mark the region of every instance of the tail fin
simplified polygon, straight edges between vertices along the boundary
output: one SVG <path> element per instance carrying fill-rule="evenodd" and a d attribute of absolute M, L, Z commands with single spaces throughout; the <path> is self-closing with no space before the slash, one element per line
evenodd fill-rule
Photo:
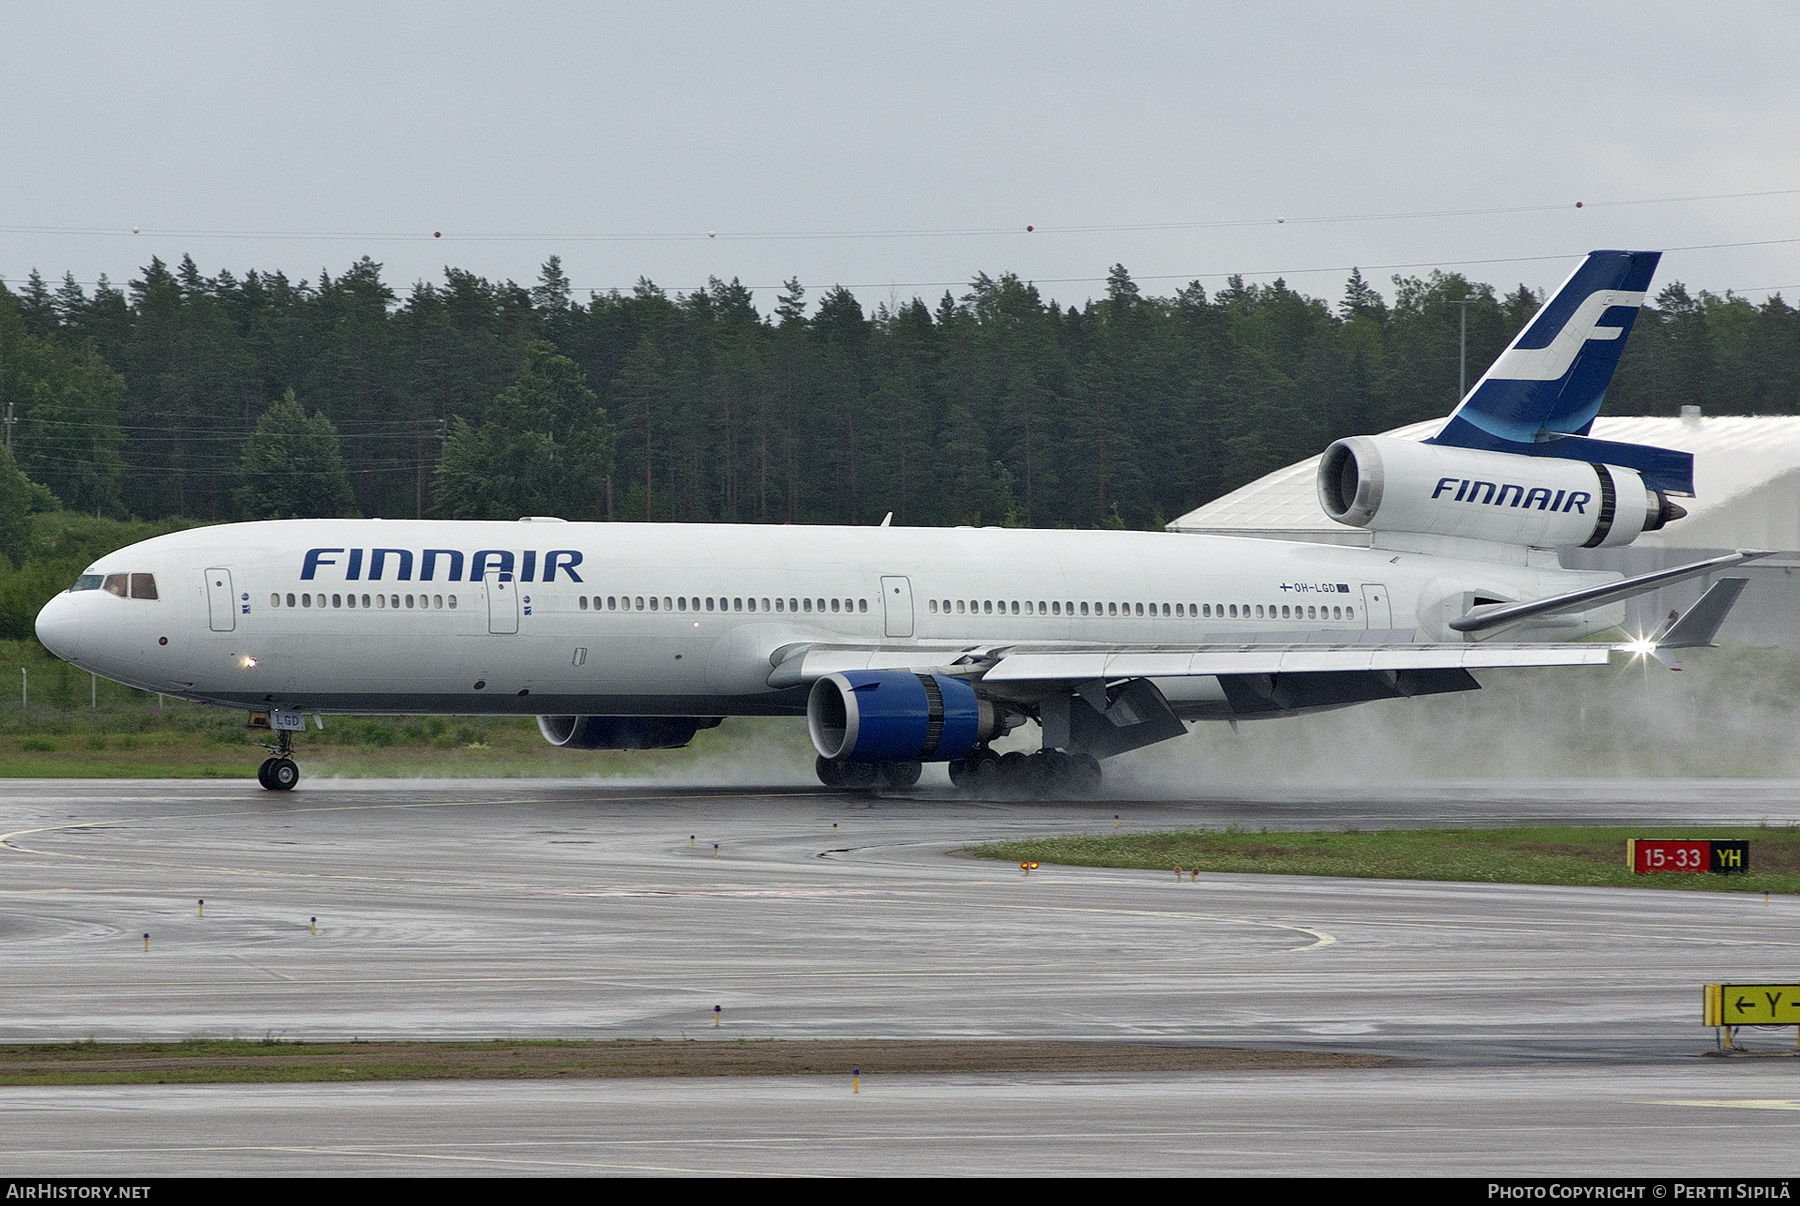
<path fill-rule="evenodd" d="M 1660 257 L 1660 252 L 1592 251 L 1463 399 L 1433 443 L 1495 451 L 1605 463 L 1637 470 L 1652 489 L 1692 495 L 1692 455 L 1678 451 L 1590 439 L 1586 436 L 1601 408 L 1625 341 L 1636 318 Z"/>

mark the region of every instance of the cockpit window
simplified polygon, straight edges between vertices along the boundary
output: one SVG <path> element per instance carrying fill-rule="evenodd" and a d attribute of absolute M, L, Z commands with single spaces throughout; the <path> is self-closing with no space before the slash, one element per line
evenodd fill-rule
<path fill-rule="evenodd" d="M 153 573 L 116 573 L 103 576 L 91 574 L 83 575 L 71 590 L 78 591 L 101 589 L 121 598 L 148 600 L 157 600 L 159 597 Z"/>

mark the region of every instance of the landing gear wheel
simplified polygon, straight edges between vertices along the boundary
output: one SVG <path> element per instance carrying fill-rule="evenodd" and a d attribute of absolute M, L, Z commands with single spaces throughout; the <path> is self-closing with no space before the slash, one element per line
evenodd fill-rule
<path fill-rule="evenodd" d="M 855 761 L 843 762 L 843 787 L 859 790 L 874 787 L 878 776 L 877 765 L 871 762 Z"/>
<path fill-rule="evenodd" d="M 1001 756 L 999 764 L 1002 785 L 1010 795 L 1029 795 L 1036 786 L 1041 760 L 1016 750 Z"/>
<path fill-rule="evenodd" d="M 822 784 L 829 787 L 853 790 L 867 789 L 876 785 L 878 774 L 877 763 L 825 758 L 821 756 L 815 760 L 815 771 Z"/>
<path fill-rule="evenodd" d="M 298 783 L 300 776 L 299 768 L 295 762 L 287 758 L 271 759 L 268 768 L 266 786 L 273 790 L 280 791 L 289 791 Z"/>
<path fill-rule="evenodd" d="M 264 760 L 260 765 L 257 771 L 257 780 L 264 789 L 274 790 L 269 775 L 270 770 L 276 759 L 271 757 Z"/>
<path fill-rule="evenodd" d="M 1099 762 L 1090 755 L 1084 754 L 1071 755 L 1071 772 L 1067 781 L 1072 793 L 1083 798 L 1097 794 L 1101 786 L 1102 774 Z"/>
<path fill-rule="evenodd" d="M 885 762 L 878 764 L 878 772 L 883 785 L 894 788 L 908 788 L 917 784 L 922 774 L 922 764 L 918 761 L 904 761 L 902 762 Z"/>
<path fill-rule="evenodd" d="M 1003 782 L 1001 758 L 990 749 L 983 749 L 969 756 L 970 777 L 974 790 L 980 795 L 991 796 L 997 793 Z"/>

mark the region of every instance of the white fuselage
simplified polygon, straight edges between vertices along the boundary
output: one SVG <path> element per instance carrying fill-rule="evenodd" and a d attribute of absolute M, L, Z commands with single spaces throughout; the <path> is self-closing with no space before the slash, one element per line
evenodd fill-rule
<path fill-rule="evenodd" d="M 222 525 L 158 537 L 100 558 L 90 575 L 152 574 L 157 598 L 135 598 L 92 587 L 56 596 L 38 618 L 40 640 L 71 664 L 137 687 L 233 707 L 345 713 L 678 715 L 801 714 L 805 690 L 769 686 L 772 653 L 802 643 L 886 645 L 1045 642 L 1168 644 L 1306 639 L 1309 634 L 1382 630 L 1387 640 L 1462 641 L 1443 625 L 1475 597 L 1528 600 L 1615 576 L 1353 547 L 1180 534 L 1101 531 L 435 521 L 301 520 Z M 1616 606 L 1525 635 L 1567 640 L 1617 623 Z M 1217 688 L 1187 683 L 1168 692 L 1197 716 Z"/>

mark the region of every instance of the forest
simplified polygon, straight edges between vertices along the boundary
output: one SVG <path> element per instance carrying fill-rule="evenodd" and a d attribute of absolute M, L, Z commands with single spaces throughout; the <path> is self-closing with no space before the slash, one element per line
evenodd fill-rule
<path fill-rule="evenodd" d="M 1266 472 L 1317 452 L 1333 439 L 1447 414 L 1456 401 L 1464 298 L 1471 383 L 1537 309 L 1542 297 L 1523 285 L 1507 290 L 1441 270 L 1375 285 L 1353 272 L 1336 301 L 1234 278 L 1212 293 L 1196 281 L 1166 297 L 1147 296 L 1122 265 L 1111 268 L 1102 297 L 1064 308 L 1015 275 L 975 275 L 964 293 L 865 308 L 849 290 L 788 283 L 764 310 L 736 281 L 673 295 L 644 279 L 631 291 L 575 297 L 555 257 L 529 287 L 450 269 L 399 294 L 369 258 L 311 281 L 260 270 L 207 276 L 187 257 L 175 268 L 155 259 L 128 283 L 0 282 L 0 404 L 12 459 L 0 478 L 0 549 L 16 566 L 32 558 L 27 511 L 166 524 L 320 515 L 758 522 L 948 524 L 1151 528 Z M 1642 311 L 1608 401 L 1608 413 L 1792 413 L 1800 403 L 1800 316 L 1778 296 L 1760 304 L 1671 283 Z"/>

